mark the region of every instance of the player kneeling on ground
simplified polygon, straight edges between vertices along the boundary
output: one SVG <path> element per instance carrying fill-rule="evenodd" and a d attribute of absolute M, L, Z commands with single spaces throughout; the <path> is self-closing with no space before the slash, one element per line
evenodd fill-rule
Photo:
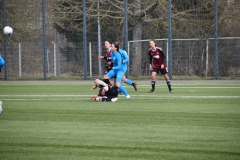
<path fill-rule="evenodd" d="M 104 79 L 102 80 L 96 79 L 95 82 L 95 86 L 92 87 L 92 90 L 95 90 L 96 88 L 100 88 L 104 90 L 105 92 L 105 94 L 98 95 L 98 97 L 96 97 L 92 96 L 91 99 L 92 100 L 100 102 L 113 102 L 117 101 L 118 97 L 118 87 L 109 85 L 107 84 L 110 84 L 108 79 Z"/>

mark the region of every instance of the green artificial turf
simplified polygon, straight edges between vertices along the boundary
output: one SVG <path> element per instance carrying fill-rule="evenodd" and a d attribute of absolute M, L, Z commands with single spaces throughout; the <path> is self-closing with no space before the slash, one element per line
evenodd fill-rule
<path fill-rule="evenodd" d="M 150 88 L 149 82 L 138 82 L 138 92 L 135 92 L 131 86 L 124 85 L 133 99 L 128 100 L 121 94 L 117 102 L 95 102 L 90 100 L 90 95 L 96 95 L 98 91 L 91 91 L 92 83 L 63 83 L 59 82 L 53 83 L 30 83 L 26 82 L 22 83 L 6 83 L 0 84 L 0 99 L 3 103 L 3 112 L 0 116 L 0 160 L 26 160 L 30 159 L 39 160 L 54 159 L 58 160 L 63 159 L 69 160 L 80 159 L 108 159 L 112 160 L 125 159 L 129 160 L 132 159 L 153 160 L 157 159 L 202 160 L 236 160 L 240 159 L 240 83 L 208 83 L 204 82 L 196 83 L 183 83 L 179 82 L 172 85 L 174 93 L 169 93 L 166 85 L 163 81 L 157 83 L 156 93 L 152 94 L 146 93 Z"/>

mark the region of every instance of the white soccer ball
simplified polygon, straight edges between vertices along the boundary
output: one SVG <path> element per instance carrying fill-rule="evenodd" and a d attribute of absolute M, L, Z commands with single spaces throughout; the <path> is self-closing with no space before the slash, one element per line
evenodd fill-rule
<path fill-rule="evenodd" d="M 13 31 L 12 27 L 8 26 L 5 26 L 3 30 L 4 34 L 6 35 L 10 35 L 14 32 Z"/>

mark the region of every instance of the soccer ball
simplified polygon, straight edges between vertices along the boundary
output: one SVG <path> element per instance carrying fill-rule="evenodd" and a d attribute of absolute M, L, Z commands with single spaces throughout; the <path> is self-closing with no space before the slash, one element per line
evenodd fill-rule
<path fill-rule="evenodd" d="M 13 31 L 12 27 L 8 26 L 5 26 L 3 30 L 4 34 L 6 35 L 10 35 L 14 32 Z"/>

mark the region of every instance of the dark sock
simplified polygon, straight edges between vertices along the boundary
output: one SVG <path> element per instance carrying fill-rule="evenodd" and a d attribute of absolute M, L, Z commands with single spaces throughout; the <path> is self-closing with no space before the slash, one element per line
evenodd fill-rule
<path fill-rule="evenodd" d="M 170 79 L 166 80 L 167 85 L 170 92 L 172 90 L 171 87 Z"/>
<path fill-rule="evenodd" d="M 151 82 L 152 86 L 152 90 L 156 91 L 155 90 L 155 86 L 156 80 L 152 80 Z"/>

